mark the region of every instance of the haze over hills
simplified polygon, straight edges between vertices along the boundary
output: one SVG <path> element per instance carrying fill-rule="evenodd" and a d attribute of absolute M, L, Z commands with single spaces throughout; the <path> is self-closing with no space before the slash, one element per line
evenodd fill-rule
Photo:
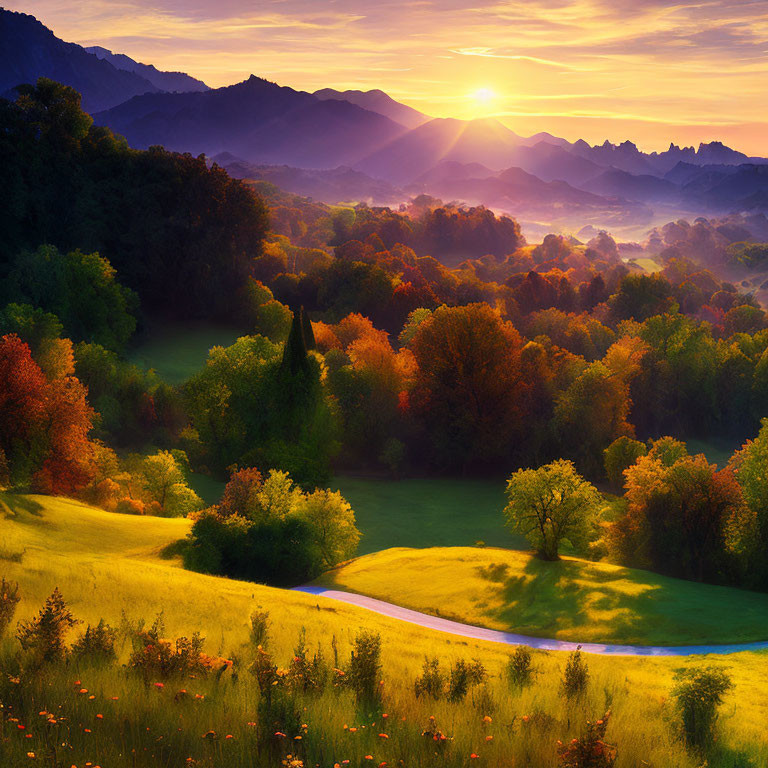
<path fill-rule="evenodd" d="M 695 148 L 672 145 L 663 152 L 644 153 L 632 141 L 591 146 L 583 140 L 571 142 L 546 132 L 523 138 L 496 118 L 469 120 L 432 118 L 391 98 L 381 90 L 359 91 L 324 88 L 310 94 L 254 76 L 240 83 L 215 89 L 184 73 L 166 72 L 96 45 L 88 49 L 64 42 L 31 16 L 0 10 L 0 93 L 9 93 L 14 86 L 46 76 L 77 88 L 97 124 L 108 126 L 138 148 L 159 144 L 173 150 L 224 158 L 221 162 L 235 175 L 271 180 L 289 191 L 332 202 L 358 200 L 387 205 L 421 192 L 469 204 L 481 204 L 564 228 L 577 221 L 598 226 L 647 226 L 660 211 L 665 217 L 768 210 L 768 160 L 749 157 L 716 141 Z"/>
<path fill-rule="evenodd" d="M 166 72 L 158 70 L 155 66 L 138 62 L 124 54 L 116 54 L 109 50 L 100 46 L 91 46 L 84 49 L 102 60 L 107 61 L 120 70 L 136 73 L 151 83 L 160 90 L 171 92 L 204 91 L 209 89 L 205 83 L 182 72 Z"/>
<path fill-rule="evenodd" d="M 122 60 L 118 63 L 90 52 L 81 46 L 63 41 L 31 15 L 13 12 L 0 8 L 0 93 L 12 97 L 12 89 L 19 84 L 34 82 L 40 77 L 46 77 L 73 87 L 81 93 L 83 106 L 87 111 L 94 112 L 112 107 L 136 95 L 163 89 L 162 82 L 173 83 L 175 88 L 181 89 L 184 83 L 193 84 L 196 89 L 206 86 L 193 78 L 175 73 L 163 73 L 154 68 L 138 64 L 132 69 Z"/>
<path fill-rule="evenodd" d="M 408 128 L 415 128 L 432 119 L 428 116 L 408 106 L 394 100 L 389 95 L 378 89 L 368 91 L 352 90 L 340 91 L 330 88 L 325 88 L 314 92 L 314 95 L 323 100 L 333 99 L 347 101 L 368 110 L 379 113 Z"/>

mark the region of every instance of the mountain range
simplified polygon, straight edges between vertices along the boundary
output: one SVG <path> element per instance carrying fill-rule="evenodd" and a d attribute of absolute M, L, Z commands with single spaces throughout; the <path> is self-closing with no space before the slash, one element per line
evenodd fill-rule
<path fill-rule="evenodd" d="M 254 76 L 234 85 L 214 89 L 183 73 L 162 71 L 96 45 L 87 49 L 61 40 L 32 16 L 0 10 L 0 94 L 10 94 L 15 85 L 46 76 L 80 90 L 84 108 L 93 114 L 95 122 L 122 134 L 137 149 L 160 144 L 170 149 L 215 157 L 234 174 L 270 180 L 290 191 L 333 202 L 362 199 L 386 204 L 423 192 L 451 200 L 482 204 L 537 221 L 646 224 L 657 211 L 687 214 L 766 210 L 768 205 L 768 160 L 749 157 L 716 141 L 690 148 L 671 145 L 663 152 L 645 153 L 630 141 L 592 145 L 582 140 L 571 142 L 544 132 L 525 138 L 494 118 L 471 120 L 433 118 L 395 100 L 381 90 L 362 91 L 325 88 L 310 94 Z"/>

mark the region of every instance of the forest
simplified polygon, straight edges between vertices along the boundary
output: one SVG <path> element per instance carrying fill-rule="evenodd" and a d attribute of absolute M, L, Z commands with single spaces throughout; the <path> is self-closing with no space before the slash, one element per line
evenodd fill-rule
<path fill-rule="evenodd" d="M 54 504 L 82 503 L 97 530 L 138 518 L 151 518 L 163 559 L 177 558 L 203 595 L 211 588 L 202 573 L 253 583 L 266 604 L 267 586 L 297 587 L 332 571 L 341 579 L 363 535 L 350 500 L 333 483 L 337 476 L 482 480 L 496 484 L 503 498 L 496 515 L 539 562 L 583 562 L 739 590 L 768 591 L 768 318 L 751 287 L 723 267 L 749 268 L 765 260 L 766 243 L 747 242 L 735 220 L 674 221 L 654 235 L 661 242 L 654 270 L 645 269 L 605 230 L 583 240 L 555 233 L 529 244 L 514 218 L 421 194 L 398 207 L 329 205 L 283 191 L 266 181 L 234 179 L 213 161 L 156 147 L 138 151 L 82 111 L 76 90 L 44 78 L 0 102 L 0 232 L 0 489 L 8 520 L 34 514 L 19 501 L 56 497 Z M 474 742 L 494 748 L 495 711 L 507 713 L 509 695 L 491 687 L 484 662 L 429 650 L 407 693 L 419 701 L 420 735 L 382 708 L 406 712 L 405 693 L 386 699 L 379 634 L 364 630 L 340 656 L 336 643 L 316 650 L 266 611 L 253 613 L 246 643 L 259 695 L 259 719 L 272 725 L 254 737 L 254 753 L 289 768 L 329 761 L 302 720 L 338 708 L 376 728 L 373 743 L 427 743 L 416 764 L 466 765 L 479 759 L 480 746 L 452 757 L 445 720 L 471 700 Z M 173 678 L 185 681 L 174 702 L 191 710 L 232 673 L 233 660 L 195 634 L 168 641 L 163 622 L 132 624 L 124 611 L 119 629 L 89 615 L 86 632 L 70 647 L 63 638 L 79 622 L 66 594 L 48 589 L 40 613 L 19 623 L 15 637 L 34 664 L 99 657 L 112 663 L 129 646 L 127 668 L 166 697 Z M 234 343 L 209 349 L 204 364 L 176 384 L 131 357 L 161 326 L 202 321 L 235 329 Z M 670 694 L 682 712 L 684 755 L 703 756 L 712 745 L 717 709 L 733 682 L 719 666 L 679 672 Z M 606 740 L 614 679 L 601 667 L 603 719 L 579 715 L 580 735 L 542 756 L 539 745 L 516 749 L 516 764 L 611 768 L 617 749 Z M 536 678 L 552 677 L 567 702 L 586 691 L 590 673 L 578 648 L 560 676 L 551 657 L 520 650 L 504 662 L 504 691 L 515 690 L 534 708 Z M 554 717 L 533 709 L 508 727 L 531 746 L 578 725 L 564 709 Z M 202 735 L 209 753 L 188 758 L 186 765 L 246 765 L 244 754 L 225 763 L 223 732 Z M 19 588 L 2 577 L 0 633 L 11 626 Z M 33 715 L 15 689 L 22 672 L 2 675 L 0 701 Z M 161 762 L 132 765 L 174 765 L 193 748 L 181 738 Z M 37 691 L 31 698 L 56 734 L 58 715 Z M 25 554 L 2 542 L 0 564 L 21 562 Z M 697 445 L 727 446 L 725 460 L 713 461 Z M 284 670 L 268 639 L 294 652 Z M 200 477 L 222 489 L 214 500 L 202 492 Z M 314 601 L 302 605 L 302 627 L 313 622 Z M 72 668 L 58 667 L 56 686 L 76 676 Z M 358 764 L 369 765 L 374 748 L 366 742 Z M 394 747 L 382 765 L 403 763 Z M 492 583 L 498 562 L 483 565 Z M 91 677 L 112 681 L 112 667 Z M 49 765 L 65 765 L 53 747 Z M 86 702 L 86 676 L 77 701 Z"/>

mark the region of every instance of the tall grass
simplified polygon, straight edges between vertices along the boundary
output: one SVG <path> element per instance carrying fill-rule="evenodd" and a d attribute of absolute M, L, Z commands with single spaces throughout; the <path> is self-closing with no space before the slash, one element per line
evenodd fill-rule
<path fill-rule="evenodd" d="M 619 767 L 693 768 L 703 761 L 689 753 L 681 736 L 676 709 L 669 696 L 676 668 L 706 664 L 728 669 L 735 686 L 725 697 L 710 766 L 736 768 L 742 750 L 757 768 L 768 764 L 768 655 L 753 653 L 691 659 L 586 657 L 590 675 L 586 696 L 568 703 L 559 690 L 567 654 L 534 652 L 535 682 L 523 688 L 511 685 L 505 671 L 512 649 L 426 630 L 318 597 L 186 572 L 160 554 L 165 546 L 185 533 L 185 521 L 138 518 L 110 514 L 68 501 L 38 497 L 7 501 L 5 516 L 0 510 L 0 534 L 4 547 L 21 556 L 0 561 L 0 575 L 19 583 L 22 599 L 15 619 L 30 618 L 57 585 L 77 618 L 95 625 L 101 617 L 117 626 L 123 608 L 129 619 L 151 618 L 162 609 L 168 638 L 200 631 L 206 638 L 206 652 L 234 659 L 233 672 L 165 681 L 162 690 L 125 667 L 128 649 L 122 648 L 117 665 L 91 666 L 76 660 L 46 667 L 36 674 L 23 672 L 24 657 L 10 629 L 0 647 L 0 765 L 84 766 L 87 762 L 107 768 L 202 765 L 213 768 L 277 765 L 296 753 L 306 766 L 369 765 L 502 766 L 556 767 L 557 742 L 578 736 L 585 722 L 613 710 L 606 740 L 617 746 Z M 247 667 L 255 652 L 249 618 L 256 609 L 270 611 L 268 648 L 279 665 L 288 667 L 303 626 L 310 653 L 320 644 L 332 664 L 335 644 L 341 664 L 348 660 L 354 638 L 362 628 L 382 635 L 382 704 L 378 707 L 358 705 L 350 690 L 327 689 L 320 696 L 297 695 L 303 732 L 267 746 L 261 741 L 267 724 L 258 722 L 259 691 Z M 445 669 L 458 659 L 479 658 L 489 673 L 487 684 L 475 687 L 461 704 L 415 697 L 414 682 L 426 657 L 440 657 Z M 452 741 L 435 756 L 434 744 L 420 734 L 430 726 L 430 715 Z M 70 644 L 83 626 L 68 635 Z"/>

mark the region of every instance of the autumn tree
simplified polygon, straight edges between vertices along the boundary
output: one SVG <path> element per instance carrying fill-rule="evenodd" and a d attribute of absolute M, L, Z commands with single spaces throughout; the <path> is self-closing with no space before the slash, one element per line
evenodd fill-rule
<path fill-rule="evenodd" d="M 562 540 L 567 540 L 577 549 L 582 548 L 588 543 L 601 497 L 594 487 L 577 473 L 572 462 L 565 460 L 558 460 L 537 469 L 522 469 L 511 475 L 506 486 L 507 505 L 504 511 L 508 527 L 514 532 L 523 535 L 536 550 L 538 555 L 545 560 L 558 560 Z"/>
<path fill-rule="evenodd" d="M 625 472 L 627 511 L 614 525 L 613 534 L 626 563 L 645 566 L 670 575 L 701 581 L 728 581 L 732 557 L 732 541 L 744 538 L 750 523 L 739 486 L 730 468 L 719 471 L 702 456 L 678 455 L 674 441 L 656 445 Z"/>
<path fill-rule="evenodd" d="M 462 307 L 440 307 L 420 324 L 409 345 L 418 364 L 412 396 L 414 407 L 429 436 L 436 463 L 445 467 L 464 468 L 508 460 L 515 446 L 515 439 L 522 427 L 523 415 L 519 413 L 518 397 L 523 385 L 520 372 L 520 355 L 523 344 L 520 335 L 510 323 L 504 321 L 486 304 L 474 304 Z"/>

